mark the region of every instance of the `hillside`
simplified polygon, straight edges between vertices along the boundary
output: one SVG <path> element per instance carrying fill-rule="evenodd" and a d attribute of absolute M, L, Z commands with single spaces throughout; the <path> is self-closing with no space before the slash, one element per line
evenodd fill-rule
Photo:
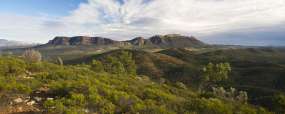
<path fill-rule="evenodd" d="M 187 50 L 181 49 L 170 49 L 159 52 L 170 56 L 175 57 L 191 64 L 195 63 L 197 66 L 202 64 L 206 64 L 210 62 L 217 63 L 226 61 L 231 64 L 232 68 L 231 78 L 226 83 L 225 81 L 223 85 L 237 88 L 248 91 L 250 98 L 250 102 L 272 108 L 273 106 L 267 105 L 272 103 L 272 97 L 277 94 L 285 94 L 284 84 L 285 80 L 284 81 L 285 69 L 285 48 L 245 48 L 243 49 L 228 49 L 220 50 L 205 52 L 192 52 Z M 183 81 L 182 79 L 177 81 Z"/>
<path fill-rule="evenodd" d="M 265 106 L 271 109 L 273 107 L 266 105 L 275 102 L 270 100 L 272 98 L 277 94 L 285 94 L 284 84 L 285 64 L 284 60 L 285 54 L 285 50 L 282 48 L 235 48 L 208 50 L 192 50 L 180 48 L 171 48 L 154 53 L 140 50 L 116 50 L 101 54 L 97 54 L 92 56 L 87 56 L 83 58 L 77 59 L 70 61 L 66 61 L 67 64 L 90 63 L 94 59 L 103 61 L 106 57 L 111 56 L 115 57 L 119 55 L 121 51 L 126 51 L 132 54 L 136 62 L 138 74 L 150 76 L 152 79 L 159 80 L 163 78 L 171 82 L 177 82 L 177 81 L 185 83 L 187 85 L 194 87 L 198 84 L 203 66 L 211 62 L 215 63 L 228 62 L 232 65 L 232 72 L 230 78 L 226 81 L 219 84 L 225 87 L 232 87 L 247 91 L 249 95 L 249 102 L 255 104 Z"/>
<path fill-rule="evenodd" d="M 186 82 L 197 76 L 194 75 L 199 75 L 199 71 L 203 68 L 202 67 L 210 62 L 217 63 L 224 62 L 228 62 L 232 65 L 233 69 L 232 76 L 232 83 L 237 84 L 235 85 L 252 86 L 280 90 L 285 92 L 283 86 L 275 85 L 281 83 L 280 80 L 285 73 L 285 59 L 285 49 L 269 48 L 256 48 L 234 49 L 225 49 L 213 51 L 207 51 L 203 52 L 199 51 L 192 51 L 180 48 L 181 49 L 168 49 L 155 53 L 139 50 L 116 50 L 101 54 L 97 54 L 92 56 L 85 56 L 85 57 L 64 62 L 68 64 L 90 63 L 93 59 L 97 59 L 102 60 L 109 56 L 117 56 L 122 51 L 127 51 L 132 54 L 135 60 L 139 62 L 137 63 L 138 69 L 138 73 L 155 77 L 163 76 L 168 79 L 175 81 L 182 81 Z M 190 81 L 189 83 L 194 83 Z"/>
<path fill-rule="evenodd" d="M 151 80 L 146 76 L 142 76 L 130 74 L 113 73 L 104 71 L 98 72 L 98 66 L 96 71 L 93 66 L 83 65 L 66 66 L 43 62 L 30 63 L 19 58 L 5 56 L 7 57 L 0 57 L 0 102 L 0 113 L 30 113 L 69 114 L 95 113 L 110 114 L 131 113 L 162 114 L 169 114 L 192 113 L 207 114 L 210 112 L 213 114 L 220 114 L 239 113 L 270 114 L 262 108 L 247 104 L 242 101 L 234 101 L 221 98 L 217 96 L 207 97 L 200 96 L 199 93 L 192 90 L 180 82 L 174 83 L 156 82 Z"/>
<path fill-rule="evenodd" d="M 284 61 L 285 55 L 285 49 L 279 48 L 247 48 L 243 49 L 227 49 L 207 52 L 197 53 L 182 49 L 170 49 L 159 52 L 185 61 L 193 64 L 193 60 L 196 65 L 201 64 L 206 64 L 210 62 L 217 63 L 226 61 L 230 63 L 234 70 L 233 74 L 234 82 L 244 86 L 248 85 L 253 86 L 257 86 L 265 88 L 269 87 L 270 88 L 279 89 L 285 92 L 283 88 L 282 90 L 279 86 L 273 84 L 277 84 L 276 81 L 280 81 L 279 79 L 285 74 L 284 70 L 285 60 Z"/>
<path fill-rule="evenodd" d="M 138 69 L 138 74 L 151 76 L 153 78 L 161 77 L 167 75 L 166 73 L 170 70 L 173 70 L 170 68 L 181 66 L 181 67 L 185 64 L 184 61 L 181 60 L 167 55 L 157 53 L 153 53 L 140 50 L 115 50 L 113 51 L 107 52 L 102 54 L 98 54 L 91 56 L 86 56 L 78 59 L 70 60 L 65 61 L 66 64 L 71 64 L 90 63 L 93 59 L 97 59 L 102 61 L 108 56 L 113 56 L 115 57 L 119 55 L 122 51 L 126 51 L 132 54 L 134 59 L 137 61 L 141 61 L 137 63 Z"/>

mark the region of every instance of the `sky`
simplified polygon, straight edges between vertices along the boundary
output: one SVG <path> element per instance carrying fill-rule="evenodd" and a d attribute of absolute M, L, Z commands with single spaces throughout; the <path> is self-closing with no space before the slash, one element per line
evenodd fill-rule
<path fill-rule="evenodd" d="M 80 35 L 89 36 L 99 36 L 108 37 L 117 40 L 124 40 L 133 38 L 138 36 L 149 37 L 158 34 L 178 34 L 194 36 L 207 43 L 224 44 L 276 46 L 285 46 L 285 0 L 0 0 L 0 38 L 4 39 L 38 43 L 44 43 L 56 36 L 76 36 Z"/>

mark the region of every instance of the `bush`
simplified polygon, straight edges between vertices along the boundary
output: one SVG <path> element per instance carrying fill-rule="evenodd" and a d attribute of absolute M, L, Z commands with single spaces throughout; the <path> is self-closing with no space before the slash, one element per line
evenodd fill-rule
<path fill-rule="evenodd" d="M 1 57 L 0 60 L 0 75 L 5 76 L 18 76 L 25 73 L 26 65 L 26 64 L 23 60 L 13 57 Z"/>
<path fill-rule="evenodd" d="M 183 89 L 187 89 L 187 87 L 184 83 L 180 82 L 176 82 L 176 86 L 179 88 Z"/>
<path fill-rule="evenodd" d="M 91 65 L 91 69 L 96 72 L 104 72 L 104 68 L 103 64 L 99 61 L 95 60 L 93 60 Z"/>
<path fill-rule="evenodd" d="M 217 97 L 213 99 L 211 95 L 206 96 L 209 98 L 203 98 L 199 97 L 197 92 L 191 90 L 190 85 L 187 89 L 183 83 L 178 82 L 174 84 L 171 82 L 160 84 L 153 81 L 145 76 L 140 77 L 128 76 L 130 72 L 125 70 L 126 66 L 119 59 L 113 58 L 109 58 L 110 64 L 103 64 L 104 69 L 113 70 L 111 73 L 95 72 L 92 70 L 92 65 L 77 65 L 63 66 L 44 62 L 40 62 L 27 64 L 21 59 L 9 57 L 0 57 L 0 95 L 1 93 L 0 101 L 2 101 L 2 96 L 30 96 L 33 98 L 38 95 L 44 99 L 42 101 L 35 105 L 46 113 L 57 114 L 80 114 L 87 113 L 110 114 L 117 114 L 121 113 L 132 114 L 136 113 L 149 114 L 154 114 L 197 113 L 206 114 L 210 113 L 215 114 L 242 113 L 267 113 L 266 111 L 246 104 L 236 103 L 236 100 L 232 101 Z M 273 101 L 278 101 L 281 110 L 283 97 L 278 97 Z M 31 72 L 31 74 L 26 76 L 29 78 L 19 76 L 17 75 L 25 74 L 27 70 Z M 97 69 L 100 63 L 95 62 L 93 68 Z M 48 98 L 53 98 L 53 100 L 45 100 Z"/>
<path fill-rule="evenodd" d="M 31 49 L 24 51 L 24 53 L 22 55 L 23 58 L 27 61 L 31 63 L 36 62 L 40 62 L 42 58 L 42 56 L 40 52 L 32 49 Z"/>

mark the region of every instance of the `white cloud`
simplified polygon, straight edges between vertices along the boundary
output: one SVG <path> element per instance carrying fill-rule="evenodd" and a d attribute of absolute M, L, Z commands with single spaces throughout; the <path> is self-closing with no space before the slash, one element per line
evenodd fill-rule
<path fill-rule="evenodd" d="M 46 31 L 41 28 L 44 26 L 42 26 L 44 22 L 46 19 L 38 17 L 26 16 L 10 14 L 0 14 L 0 38 L 12 40 L 24 41 L 29 42 L 33 42 L 40 41 L 41 38 L 51 37 L 50 36 Z"/>
<path fill-rule="evenodd" d="M 216 0 L 125 0 L 121 3 L 115 0 L 90 0 L 86 3 L 82 3 L 79 8 L 71 12 L 69 16 L 51 19 L 35 19 L 35 21 L 23 20 L 17 23 L 14 28 L 7 29 L 0 26 L 1 33 L 2 32 L 15 30 L 17 34 L 29 35 L 35 34 L 34 37 L 42 37 L 46 39 L 51 36 L 62 35 L 99 35 L 122 39 L 128 39 L 137 36 L 147 36 L 155 34 L 180 33 L 188 35 L 209 36 L 209 35 L 238 30 L 239 31 L 245 31 L 252 30 L 256 28 L 265 28 L 269 26 L 274 26 L 285 23 L 285 17 L 284 13 L 285 9 L 285 0 Z M 24 25 L 20 22 L 29 24 L 31 30 L 19 32 Z M 0 24 L 2 26 L 3 23 L 2 18 Z M 15 27 L 20 26 L 19 28 Z"/>

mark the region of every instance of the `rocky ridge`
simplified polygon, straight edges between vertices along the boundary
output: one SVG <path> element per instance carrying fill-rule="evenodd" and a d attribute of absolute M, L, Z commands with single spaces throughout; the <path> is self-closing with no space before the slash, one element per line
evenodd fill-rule
<path fill-rule="evenodd" d="M 123 41 L 116 41 L 108 38 L 98 37 L 79 36 L 73 37 L 56 37 L 52 40 L 50 40 L 46 45 L 87 45 L 98 46 L 113 45 L 117 45 L 124 46 L 128 45 L 140 47 L 177 47 L 175 48 L 184 47 L 199 47 L 207 45 L 194 37 L 192 36 L 184 36 L 176 34 L 170 34 L 168 35 L 156 35 L 146 39 L 142 37 L 137 37 L 131 40 Z"/>

